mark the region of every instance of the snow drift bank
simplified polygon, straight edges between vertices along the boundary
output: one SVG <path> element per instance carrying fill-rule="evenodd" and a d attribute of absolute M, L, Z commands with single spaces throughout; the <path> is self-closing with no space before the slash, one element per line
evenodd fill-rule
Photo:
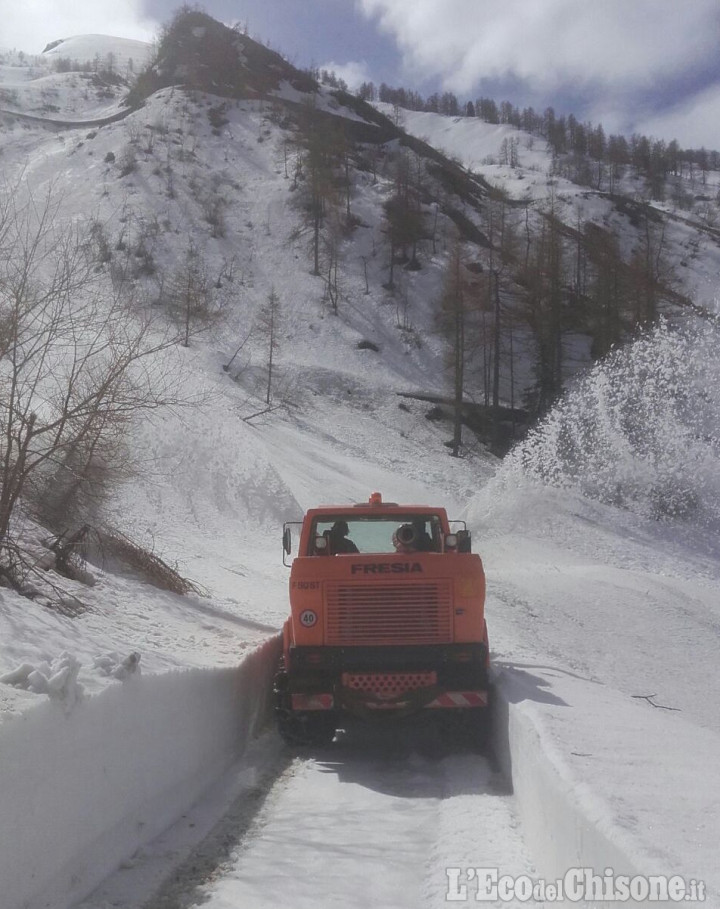
<path fill-rule="evenodd" d="M 0 852 L 3 909 L 64 909 L 86 896 L 117 865 L 168 826 L 237 758 L 268 716 L 271 681 L 279 651 L 279 639 L 274 638 L 253 652 L 235 669 L 185 671 L 153 676 L 134 676 L 96 696 L 82 699 L 68 711 L 60 702 L 50 701 L 5 720 L 0 727 L 0 813 L 6 833 Z"/>

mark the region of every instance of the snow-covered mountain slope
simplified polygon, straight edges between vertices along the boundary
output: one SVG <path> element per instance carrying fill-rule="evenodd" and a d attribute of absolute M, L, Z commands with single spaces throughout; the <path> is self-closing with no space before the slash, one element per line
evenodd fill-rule
<path fill-rule="evenodd" d="M 489 812 L 505 833 L 521 817 L 525 844 L 501 834 L 497 859 L 473 828 L 484 826 L 485 772 L 456 761 L 378 770 L 348 762 L 354 794 L 345 801 L 362 836 L 371 836 L 385 809 L 375 790 L 392 785 L 392 823 L 410 828 L 408 866 L 386 871 L 403 890 L 414 867 L 452 865 L 498 863 L 502 873 L 564 874 L 569 861 L 622 863 L 622 869 L 703 879 L 716 900 L 720 730 L 717 719 L 718 556 L 716 488 L 681 518 L 647 509 L 662 451 L 618 434 L 602 437 L 587 476 L 634 456 L 635 476 L 648 478 L 648 495 L 591 501 L 552 423 L 503 467 L 477 443 L 459 460 L 448 455 L 449 425 L 426 419 L 430 405 L 396 393 L 444 395 L 450 383 L 434 318 L 451 244 L 447 236 L 423 250 L 423 270 L 403 273 L 400 293 L 388 294 L 382 205 L 393 189 L 384 175 L 353 169 L 352 210 L 360 224 L 341 242 L 338 313 L 332 312 L 325 280 L 314 276 L 294 173 L 298 150 L 282 108 L 264 101 L 229 101 L 167 87 L 121 121 L 94 128 L 59 129 L 8 118 L 0 138 L 5 178 L 18 204 L 52 193 L 61 205 L 57 223 L 94 220 L 98 273 L 109 282 L 128 272 L 151 308 L 161 306 L 163 287 L 192 250 L 200 254 L 219 290 L 223 319 L 168 355 L 181 406 L 158 412 L 132 429 L 135 476 L 114 488 L 101 519 L 157 551 L 209 593 L 180 597 L 91 561 L 94 587 L 56 577 L 67 598 L 84 604 L 75 618 L 4 588 L 0 593 L 0 745 L 8 757 L 0 763 L 0 875 L 16 906 L 68 906 L 181 814 L 212 780 L 231 767 L 242 736 L 256 730 L 274 654 L 272 642 L 243 663 L 243 656 L 274 635 L 287 612 L 287 574 L 281 565 L 280 527 L 312 504 L 363 500 L 376 488 L 395 501 L 433 501 L 469 520 L 488 575 L 488 621 L 500 696 L 498 733 L 512 753 L 515 800 Z M 289 828 L 268 814 L 268 842 L 286 844 L 308 813 L 305 783 L 321 801 L 339 794 L 304 764 L 273 795 L 286 806 Z M 478 167 L 498 138 L 497 128 L 467 137 L 472 124 L 439 118 L 419 125 L 416 133 Z M 717 252 L 709 234 L 679 224 L 695 249 L 686 284 L 710 307 Z M 152 860 L 138 851 L 134 883 L 86 904 L 134 909 L 149 899 Z M 266 405 L 268 341 L 259 317 L 273 291 L 281 302 L 271 409 Z M 487 178 L 544 187 L 542 150 L 532 149 L 535 171 L 483 170 Z M 250 854 L 253 876 L 277 875 L 277 855 L 259 835 Z M 717 466 L 718 426 L 707 415 L 702 446 L 706 476 Z M 642 409 L 643 394 L 672 362 L 655 356 L 628 407 Z M 215 885 L 217 904 L 237 890 L 236 880 L 248 877 L 241 866 Z M 426 907 L 444 905 L 445 892 L 434 877 L 419 896 Z M 365 873 L 357 842 L 346 840 L 348 873 Z M 444 798 L 441 835 L 430 837 L 435 800 Z M 319 866 L 316 889 L 302 898 L 320 903 L 329 887 Z M 235 776 L 238 798 L 254 785 L 257 761 L 247 777 Z M 599 196 L 584 202 L 599 217 L 610 216 Z M 594 404 L 602 413 L 606 383 L 600 374 Z M 244 718 L 236 737 L 226 729 L 235 712 Z M 318 859 L 342 839 L 330 830 Z M 709 363 L 705 396 L 717 395 Z M 29 532 L 42 556 L 42 528 Z M 364 820 L 362 786 L 373 791 Z M 76 118 L 98 112 L 93 98 Z M 277 760 L 270 744 L 258 762 Z M 575 204 L 583 194 L 563 185 Z"/>
<path fill-rule="evenodd" d="M 143 42 L 101 35 L 82 35 L 53 42 L 42 54 L 30 59 L 7 53 L 0 65 L 0 112 L 12 112 L 28 117 L 59 121 L 89 121 L 115 114 L 121 109 L 129 86 L 148 63 L 152 54 L 152 45 Z"/>
<path fill-rule="evenodd" d="M 682 206 L 650 199 L 645 185 L 630 169 L 613 192 L 595 190 L 572 182 L 555 172 L 551 151 L 544 140 L 506 124 L 489 124 L 477 118 L 449 117 L 433 113 L 407 110 L 401 113 L 403 128 L 461 163 L 515 200 L 542 206 L 553 195 L 556 214 L 570 226 L 588 221 L 610 228 L 626 250 L 630 250 L 639 242 L 635 226 L 618 199 L 649 204 L 664 219 L 663 250 L 668 253 L 674 277 L 682 291 L 688 294 L 695 303 L 714 312 L 718 311 L 717 275 L 720 271 L 720 237 L 716 228 L 720 214 L 718 203 L 720 174 L 710 171 L 704 180 L 685 181 L 686 200 Z M 509 165 L 506 145 L 515 143 L 517 164 Z M 380 103 L 376 107 L 391 116 L 392 105 Z"/>
<path fill-rule="evenodd" d="M 152 56 L 153 46 L 146 42 L 113 36 L 92 34 L 74 36 L 51 42 L 40 56 L 52 64 L 59 60 L 66 60 L 70 62 L 71 67 L 77 69 L 76 64 L 88 64 L 97 68 L 114 70 L 122 75 L 137 74 L 147 65 Z"/>

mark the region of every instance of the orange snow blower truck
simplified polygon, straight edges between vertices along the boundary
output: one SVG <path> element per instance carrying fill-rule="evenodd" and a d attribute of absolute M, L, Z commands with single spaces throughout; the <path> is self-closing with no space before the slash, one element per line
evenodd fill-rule
<path fill-rule="evenodd" d="M 291 614 L 283 626 L 283 656 L 274 682 L 276 714 L 280 733 L 290 744 L 323 744 L 331 741 L 347 714 L 368 718 L 392 718 L 422 711 L 445 712 L 463 720 L 462 727 L 481 742 L 487 720 L 489 654 L 487 630 L 484 616 L 485 580 L 481 557 L 471 553 L 471 539 L 464 522 L 449 521 L 444 508 L 386 503 L 374 492 L 366 504 L 309 509 L 302 522 L 286 522 L 283 535 L 284 565 L 293 552 L 292 523 L 300 525 L 299 548 L 291 563 L 290 588 Z"/>

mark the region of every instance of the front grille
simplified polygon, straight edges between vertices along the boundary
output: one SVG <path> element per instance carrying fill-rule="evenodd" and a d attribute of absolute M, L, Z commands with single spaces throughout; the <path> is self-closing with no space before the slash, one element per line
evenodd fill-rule
<path fill-rule="evenodd" d="M 329 645 L 414 644 L 451 642 L 451 589 L 449 580 L 438 582 L 363 584 L 354 585 L 330 582 L 325 585 L 326 605 L 326 640 Z"/>

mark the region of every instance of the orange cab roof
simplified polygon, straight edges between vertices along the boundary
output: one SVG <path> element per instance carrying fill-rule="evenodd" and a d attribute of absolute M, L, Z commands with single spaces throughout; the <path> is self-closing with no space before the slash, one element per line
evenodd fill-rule
<path fill-rule="evenodd" d="M 322 505 L 308 510 L 307 514 L 319 515 L 344 513 L 368 515 L 381 513 L 385 514 L 404 513 L 425 513 L 429 512 L 444 513 L 445 509 L 441 507 L 425 505 L 402 505 L 395 502 L 383 502 L 380 492 L 373 492 L 367 503 L 361 503 L 338 505 Z"/>

